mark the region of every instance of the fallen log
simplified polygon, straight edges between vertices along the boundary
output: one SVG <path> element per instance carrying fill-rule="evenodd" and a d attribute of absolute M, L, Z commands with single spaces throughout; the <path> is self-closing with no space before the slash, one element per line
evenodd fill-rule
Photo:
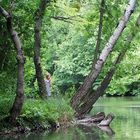
<path fill-rule="evenodd" d="M 110 113 L 97 125 L 102 126 L 109 126 L 113 119 L 114 119 L 114 115 L 111 113 Z"/>
<path fill-rule="evenodd" d="M 78 122 L 75 122 L 79 124 L 86 123 L 97 123 L 102 121 L 105 117 L 105 113 L 104 112 L 100 112 L 95 115 L 93 116 L 88 116 L 82 119 L 76 121 Z"/>
<path fill-rule="evenodd" d="M 95 115 L 93 116 L 88 116 L 82 119 L 76 121 L 76 124 L 90 125 L 94 124 L 93 125 L 105 126 L 109 126 L 113 119 L 114 119 L 114 115 L 111 113 L 109 113 L 105 118 L 105 113 L 104 112 L 100 112 Z"/>

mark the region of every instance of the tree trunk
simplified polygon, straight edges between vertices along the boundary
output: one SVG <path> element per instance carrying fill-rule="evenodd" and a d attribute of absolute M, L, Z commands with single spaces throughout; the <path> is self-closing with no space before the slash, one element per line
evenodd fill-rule
<path fill-rule="evenodd" d="M 39 93 L 40 97 L 44 97 L 46 94 L 47 96 L 47 94 L 44 78 L 41 65 L 40 55 L 41 41 L 40 32 L 42 24 L 42 21 L 47 4 L 51 1 L 49 0 L 40 0 L 40 2 L 39 9 L 36 10 L 35 15 L 35 25 L 34 30 L 35 34 L 34 37 L 35 41 L 34 46 L 34 61 L 36 73 L 37 83 L 38 81 Z"/>
<path fill-rule="evenodd" d="M 99 53 L 100 49 L 101 39 L 102 32 L 103 18 L 104 13 L 105 9 L 105 0 L 103 0 L 101 1 L 100 10 L 100 17 L 99 21 L 98 34 L 96 45 L 94 55 L 92 67 L 94 68 L 97 60 L 98 58 Z"/>
<path fill-rule="evenodd" d="M 89 123 L 98 123 L 102 121 L 105 117 L 105 113 L 104 112 L 101 112 L 97 113 L 97 114 L 93 116 L 89 116 L 82 118 L 78 118 L 80 119 L 76 120 L 76 124 L 80 124 Z"/>
<path fill-rule="evenodd" d="M 124 48 L 123 48 L 116 59 L 116 60 L 113 66 L 112 66 L 103 80 L 101 84 L 93 93 L 91 92 L 88 93 L 82 101 L 80 106 L 78 106 L 75 108 L 76 112 L 76 116 L 79 117 L 84 115 L 89 112 L 92 108 L 93 104 L 97 101 L 99 97 L 103 95 L 111 80 L 117 68 L 117 67 L 120 63 L 125 55 L 126 52 L 130 46 L 131 43 L 133 39 L 136 35 L 138 32 L 140 25 L 140 16 L 138 16 L 136 24 L 136 27 L 133 27 L 132 33 L 128 36 L 126 42 L 124 46 L 126 47 Z"/>
<path fill-rule="evenodd" d="M 2 15 L 6 18 L 7 22 L 7 28 L 9 32 L 14 43 L 15 48 L 16 48 L 17 55 L 16 59 L 17 57 L 18 73 L 17 78 L 17 82 L 16 97 L 13 105 L 10 111 L 10 123 L 15 123 L 16 121 L 16 119 L 19 115 L 21 111 L 23 105 L 24 99 L 24 88 L 23 90 L 24 82 L 24 56 L 22 50 L 22 46 L 19 38 L 17 32 L 13 29 L 12 22 L 12 18 L 10 14 L 1 7 L 0 6 L 0 11 Z"/>
<path fill-rule="evenodd" d="M 114 47 L 116 42 L 117 42 L 118 39 L 124 29 L 125 28 L 130 16 L 132 13 L 134 9 L 135 4 L 135 0 L 130 0 L 130 1 L 127 8 L 126 9 L 124 13 L 124 15 L 119 22 L 119 23 L 113 34 L 110 38 L 109 40 L 102 51 L 95 65 L 91 70 L 91 71 L 87 77 L 85 78 L 84 82 L 79 88 L 77 92 L 73 97 L 71 100 L 71 104 L 74 109 L 76 109 L 76 107 L 80 105 L 82 97 L 83 99 L 84 97 L 84 96 L 92 90 L 92 84 L 94 83 L 101 71 L 104 63 Z"/>
<path fill-rule="evenodd" d="M 82 116 L 89 112 L 90 112 L 91 108 L 92 110 L 92 105 L 97 101 L 99 97 L 103 95 L 105 90 L 108 86 L 112 78 L 113 74 L 114 74 L 116 69 L 115 65 L 119 63 L 120 63 L 121 60 L 125 53 L 125 50 L 122 54 L 121 52 L 116 61 L 117 63 L 112 67 L 103 80 L 101 84 L 93 93 L 91 92 L 85 96 L 85 97 L 81 103 L 81 105 L 76 107 L 75 109 L 76 111 L 76 115 L 77 117 Z"/>

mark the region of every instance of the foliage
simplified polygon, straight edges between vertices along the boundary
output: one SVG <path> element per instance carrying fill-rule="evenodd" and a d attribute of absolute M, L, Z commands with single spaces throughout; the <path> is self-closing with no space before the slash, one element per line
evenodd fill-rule
<path fill-rule="evenodd" d="M 36 80 L 34 80 L 35 72 L 33 62 L 34 31 L 34 13 L 38 7 L 39 0 L 34 1 L 22 0 L 13 1 L 13 2 L 2 0 L 0 3 L 5 9 L 12 12 L 14 22 L 14 26 L 20 37 L 23 45 L 24 55 L 26 56 L 25 71 L 25 89 L 24 89 L 26 97 L 25 103 L 20 117 L 29 120 L 45 121 L 46 119 L 54 121 L 67 121 L 72 119 L 73 112 L 68 103 L 68 98 L 71 98 L 89 72 L 92 64 L 97 37 L 99 18 L 99 1 L 95 0 L 88 0 L 84 1 L 76 0 L 58 0 L 51 3 L 46 10 L 41 31 L 41 62 L 44 74 L 48 71 L 52 76 L 52 93 L 58 98 L 50 98 L 47 100 L 42 100 L 38 99 L 38 89 Z M 0 117 L 7 115 L 13 102 L 14 98 L 16 82 L 17 66 L 16 61 L 15 50 L 6 27 L 6 22 L 4 18 L 0 18 L 0 71 Z M 111 96 L 138 95 L 140 90 L 140 76 L 139 55 L 140 51 L 139 47 L 140 41 L 139 39 L 140 35 L 140 31 L 131 44 L 131 46 L 126 55 L 123 61 L 118 68 L 106 92 L 106 95 Z M 106 1 L 104 18 L 103 21 L 103 33 L 101 43 L 101 49 L 103 48 L 116 26 L 118 21 L 121 16 L 126 5 L 127 0 L 121 0 L 119 1 L 113 0 L 111 1 Z M 101 79 L 105 76 L 120 50 L 124 46 L 127 35 L 132 31 L 139 13 L 139 8 L 137 8 L 124 31 L 121 37 L 118 41 L 111 55 L 109 56 L 104 68 L 96 82 L 93 86 L 95 88 L 101 83 Z M 66 94 L 65 98 L 60 96 Z"/>
<path fill-rule="evenodd" d="M 63 98 L 57 97 L 59 98 L 51 98 L 51 96 L 48 100 L 34 99 L 26 99 L 26 100 L 24 104 L 22 112 L 20 116 L 21 117 L 26 120 L 30 121 L 34 121 L 34 120 L 42 122 L 48 120 L 56 122 L 59 120 L 60 120 L 65 116 L 67 119 L 64 121 L 68 121 L 72 120 L 73 114 L 74 113 L 68 102 L 68 101 Z"/>
<path fill-rule="evenodd" d="M 135 58 L 139 58 L 139 48 L 136 53 L 135 50 L 133 53 L 129 51 L 127 54 L 128 54 L 125 58 L 123 62 L 120 65 L 116 73 L 113 78 L 108 90 L 107 89 L 107 94 L 109 93 L 111 95 L 115 95 L 113 94 L 120 95 L 135 95 L 139 94 L 140 89 L 139 86 L 140 83 L 139 82 L 140 76 L 139 71 L 138 60 L 140 60 Z"/>
<path fill-rule="evenodd" d="M 8 96 L 14 95 L 14 92 L 16 88 L 16 85 L 15 74 L 11 75 L 11 73 L 6 72 L 2 72 L 0 75 L 0 84 L 1 82 L 0 87 L 0 95 L 4 95 L 7 96 L 10 95 Z"/>
<path fill-rule="evenodd" d="M 77 89 L 89 72 L 91 67 L 97 36 L 98 27 L 99 19 L 99 2 L 94 0 L 82 2 L 83 1 L 73 1 L 59 0 L 55 2 L 52 2 L 46 11 L 45 16 L 43 20 L 43 24 L 41 33 L 42 37 L 41 59 L 44 73 L 45 74 L 46 70 L 50 72 L 53 76 L 53 93 L 64 93 L 68 90 L 73 88 L 74 90 Z M 23 47 L 26 58 L 25 71 L 25 92 L 28 96 L 33 97 L 37 95 L 38 88 L 35 81 L 33 86 L 31 86 L 32 81 L 35 73 L 32 59 L 33 55 L 34 27 L 34 13 L 38 5 L 39 0 L 33 3 L 25 0 L 23 1 L 17 1 L 12 3 L 12 6 L 9 2 L 6 6 L 4 1 L 2 1 L 2 5 L 11 9 L 13 14 L 14 24 L 22 40 Z M 137 77 L 138 66 L 136 61 L 135 66 L 136 76 L 131 76 L 135 74 L 132 72 L 134 68 L 129 68 L 134 61 L 135 57 L 134 49 L 131 49 L 128 55 L 130 59 L 124 60 L 113 79 L 107 94 L 112 94 L 123 95 L 127 92 L 129 92 L 129 88 L 127 88 L 127 85 L 131 85 L 131 83 L 136 82 L 138 78 L 134 80 L 130 77 Z M 105 8 L 105 12 L 103 26 L 103 33 L 102 37 L 101 48 L 103 48 L 115 27 L 125 6 L 126 6 L 126 1 L 117 1 L 113 0 L 110 4 L 107 0 Z M 95 85 L 99 85 L 102 78 L 106 73 L 113 61 L 120 48 L 124 45 L 125 36 L 130 32 L 135 23 L 137 12 L 134 17 L 132 17 L 131 21 L 123 34 L 124 34 L 118 42 L 114 51 L 111 56 L 109 56 L 108 60 L 100 76 Z M 4 65 L 7 69 L 11 63 L 15 64 L 15 54 L 13 55 L 10 46 L 7 53 L 2 47 L 1 48 L 5 53 L 0 64 L 1 64 L 1 69 Z M 1 43 L 0 47 L 7 42 L 8 46 L 12 45 L 11 44 L 10 39 L 7 40 L 8 36 L 7 35 L 5 39 L 0 39 Z M 5 33 L 6 28 L 3 20 L 0 20 L 2 27 L 2 32 Z M 122 84 L 124 83 L 119 84 L 119 77 L 124 77 L 123 81 L 128 83 Z M 134 46 L 138 44 L 138 37 L 134 42 Z M 6 54 L 10 52 L 8 56 Z"/>
<path fill-rule="evenodd" d="M 14 96 L 9 94 L 8 98 L 7 95 L 0 94 L 1 98 L 0 99 L 0 120 L 9 115 L 9 112 L 13 103 L 14 99 Z"/>
<path fill-rule="evenodd" d="M 58 96 L 54 97 L 50 97 L 48 100 L 34 99 L 35 98 L 26 99 L 20 116 L 19 116 L 18 120 L 20 124 L 25 126 L 26 127 L 31 124 L 34 125 L 40 123 L 44 125 L 50 124 L 51 123 L 55 123 L 60 122 L 58 123 L 63 124 L 72 121 L 74 113 L 74 112 L 70 106 L 69 102 L 66 98 Z M 0 95 L 3 98 L 0 98 L 0 120 L 7 116 L 8 116 L 10 108 L 11 108 L 12 104 L 13 104 L 14 96 L 9 96 L 9 97 Z M 25 123 L 27 124 L 24 124 Z"/>
<path fill-rule="evenodd" d="M 76 89 L 83 81 L 86 75 L 88 75 L 89 71 L 91 67 L 92 61 L 94 54 L 94 50 L 96 42 L 97 35 L 97 31 L 99 19 L 97 14 L 99 10 L 96 1 L 94 5 L 90 5 L 87 10 L 85 4 L 84 7 L 81 4 L 80 11 L 73 13 L 81 16 L 83 18 L 80 18 L 81 22 L 77 21 L 77 22 L 69 26 L 64 42 L 58 44 L 58 48 L 56 51 L 57 60 L 55 62 L 56 68 L 54 72 L 55 85 L 61 90 L 61 93 L 67 91 L 67 89 L 73 87 L 74 84 Z M 139 70 L 138 67 L 138 63 L 134 60 L 139 57 L 138 53 L 139 49 L 137 46 L 138 41 L 137 36 L 132 43 L 131 48 L 126 55 L 127 59 L 123 59 L 123 64 L 120 65 L 115 75 L 107 92 L 108 95 L 129 95 L 135 95 L 139 93 L 139 88 L 135 89 L 135 93 L 130 90 L 129 86 L 134 82 L 138 81 L 139 77 L 138 74 Z M 120 2 L 115 2 L 110 3 L 107 2 L 106 5 L 103 27 L 102 43 L 101 48 L 103 48 L 115 27 L 125 6 L 126 6 L 126 1 Z M 100 84 L 101 80 L 109 69 L 118 53 L 120 49 L 125 45 L 125 41 L 128 35 L 134 27 L 138 13 L 138 9 L 136 9 L 136 13 L 130 20 L 132 21 L 128 23 L 128 26 L 117 43 L 113 53 L 109 57 L 102 72 L 96 82 L 93 88 L 96 88 Z M 124 79 L 120 79 L 121 76 Z M 59 22 L 56 23 L 59 25 Z"/>

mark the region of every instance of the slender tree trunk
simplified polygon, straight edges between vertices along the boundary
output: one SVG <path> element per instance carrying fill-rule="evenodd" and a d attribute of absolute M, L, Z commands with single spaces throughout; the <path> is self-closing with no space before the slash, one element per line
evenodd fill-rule
<path fill-rule="evenodd" d="M 80 105 L 82 97 L 83 99 L 84 97 L 84 96 L 92 90 L 91 87 L 92 89 L 92 84 L 94 83 L 101 71 L 104 63 L 114 47 L 116 42 L 117 42 L 118 39 L 124 29 L 125 28 L 130 16 L 132 13 L 134 9 L 135 3 L 137 1 L 133 0 L 130 0 L 128 5 L 125 11 L 123 16 L 119 22 L 119 23 L 113 34 L 110 38 L 109 40 L 102 51 L 95 65 L 91 70 L 91 71 L 87 77 L 85 78 L 84 82 L 79 88 L 77 92 L 73 97 L 71 100 L 71 104 L 74 109 L 78 106 Z"/>
<path fill-rule="evenodd" d="M 38 81 L 39 93 L 40 97 L 44 97 L 46 94 L 47 96 L 47 94 L 44 78 L 42 70 L 40 56 L 41 40 L 40 32 L 42 24 L 42 21 L 45 11 L 47 4 L 51 1 L 49 0 L 40 0 L 40 4 L 38 9 L 36 10 L 35 15 L 35 25 L 34 30 L 35 34 L 34 37 L 35 41 L 34 46 L 34 61 L 36 73 L 37 83 Z"/>
<path fill-rule="evenodd" d="M 10 14 L 1 7 L 0 8 L 0 13 L 6 18 L 7 22 L 7 28 L 9 32 L 14 43 L 15 48 L 16 48 L 17 55 L 16 59 L 17 57 L 18 73 L 17 78 L 17 82 L 16 97 L 13 105 L 10 112 L 10 121 L 11 123 L 15 123 L 16 121 L 16 119 L 19 115 L 21 111 L 23 105 L 24 99 L 24 88 L 23 90 L 24 82 L 24 56 L 22 50 L 22 46 L 19 38 L 17 32 L 13 29 L 12 22 L 12 18 Z"/>
<path fill-rule="evenodd" d="M 87 113 L 89 113 L 92 108 L 93 104 L 97 101 L 99 97 L 103 95 L 111 80 L 117 68 L 117 67 L 123 59 L 127 50 L 130 48 L 131 43 L 133 39 L 136 35 L 138 32 L 140 25 L 140 16 L 138 16 L 136 24 L 136 27 L 133 27 L 132 33 L 128 36 L 126 42 L 124 46 L 125 46 L 121 51 L 116 59 L 116 61 L 115 61 L 113 66 L 110 69 L 105 77 L 101 83 L 101 84 L 92 94 L 92 92 L 86 95 L 82 102 L 80 106 L 78 106 L 75 108 L 76 112 L 76 116 L 79 117 L 85 115 Z"/>
<path fill-rule="evenodd" d="M 94 55 L 92 67 L 94 68 L 97 60 L 98 58 L 99 53 L 100 49 L 101 39 L 102 32 L 103 18 L 104 13 L 105 9 L 105 0 L 103 0 L 101 1 L 100 10 L 100 14 L 99 25 L 98 29 L 99 27 L 98 32 L 97 42 L 96 45 Z"/>

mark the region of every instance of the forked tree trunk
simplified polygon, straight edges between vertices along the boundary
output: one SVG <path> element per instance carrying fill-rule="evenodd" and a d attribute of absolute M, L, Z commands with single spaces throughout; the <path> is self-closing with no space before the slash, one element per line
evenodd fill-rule
<path fill-rule="evenodd" d="M 101 84 L 92 94 L 92 92 L 87 94 L 83 99 L 80 106 L 78 106 L 75 108 L 76 112 L 76 116 L 79 117 L 84 115 L 88 113 L 89 113 L 89 112 L 92 108 L 94 103 L 98 100 L 99 97 L 103 95 L 111 80 L 117 68 L 117 67 L 123 59 L 123 56 L 124 58 L 126 52 L 130 46 L 133 39 L 136 35 L 138 32 L 140 25 L 140 16 L 138 16 L 136 24 L 136 27 L 133 27 L 132 33 L 128 36 L 126 42 L 124 46 L 125 46 L 121 51 L 116 59 L 116 61 L 115 61 L 113 66 L 110 69 L 101 83 Z"/>
<path fill-rule="evenodd" d="M 24 56 L 22 50 L 22 46 L 19 38 L 17 32 L 13 29 L 12 22 L 12 18 L 10 14 L 1 7 L 0 8 L 0 13 L 6 18 L 7 22 L 7 28 L 9 32 L 14 43 L 14 45 L 16 49 L 17 55 L 16 60 L 17 58 L 18 71 L 17 80 L 16 97 L 13 105 L 10 111 L 10 123 L 15 123 L 16 121 L 16 119 L 19 115 L 21 111 L 23 105 L 24 99 L 24 91 L 23 87 L 24 81 Z"/>
<path fill-rule="evenodd" d="M 95 65 L 91 70 L 91 71 L 87 77 L 85 78 L 84 83 L 80 86 L 78 90 L 71 100 L 71 104 L 74 109 L 76 109 L 81 103 L 81 99 L 85 97 L 87 93 L 91 92 L 92 90 L 92 84 L 94 83 L 101 71 L 104 63 L 114 47 L 116 42 L 117 42 L 118 39 L 124 29 L 125 28 L 130 16 L 132 13 L 134 9 L 135 3 L 137 1 L 133 0 L 130 0 L 128 5 L 125 11 L 123 16 L 119 22 L 119 23 L 114 32 L 113 35 L 112 35 L 107 43 L 101 53 L 98 60 L 97 61 Z"/>
<path fill-rule="evenodd" d="M 41 65 L 40 51 L 41 45 L 41 39 L 40 32 L 42 24 L 42 21 L 45 11 L 47 4 L 51 1 L 49 0 L 40 0 L 40 4 L 38 9 L 36 10 L 35 15 L 35 25 L 34 30 L 35 34 L 34 37 L 35 41 L 34 46 L 34 61 L 36 73 L 37 83 L 38 81 L 39 93 L 40 97 L 44 97 L 46 94 L 47 96 L 47 94 L 44 78 Z"/>
<path fill-rule="evenodd" d="M 116 69 L 115 65 L 116 66 L 118 64 L 119 64 L 123 57 L 125 53 L 125 51 L 124 51 L 120 53 L 116 61 L 116 62 L 113 67 L 112 66 L 110 70 L 107 74 L 103 80 L 100 86 L 93 92 L 88 93 L 83 100 L 80 105 L 81 106 L 78 106 L 75 108 L 76 112 L 76 116 L 78 117 L 82 116 L 87 113 L 91 111 L 92 107 L 93 104 L 97 101 L 99 97 L 103 95 L 105 90 L 108 86 L 112 78 L 114 73 L 115 73 Z"/>

